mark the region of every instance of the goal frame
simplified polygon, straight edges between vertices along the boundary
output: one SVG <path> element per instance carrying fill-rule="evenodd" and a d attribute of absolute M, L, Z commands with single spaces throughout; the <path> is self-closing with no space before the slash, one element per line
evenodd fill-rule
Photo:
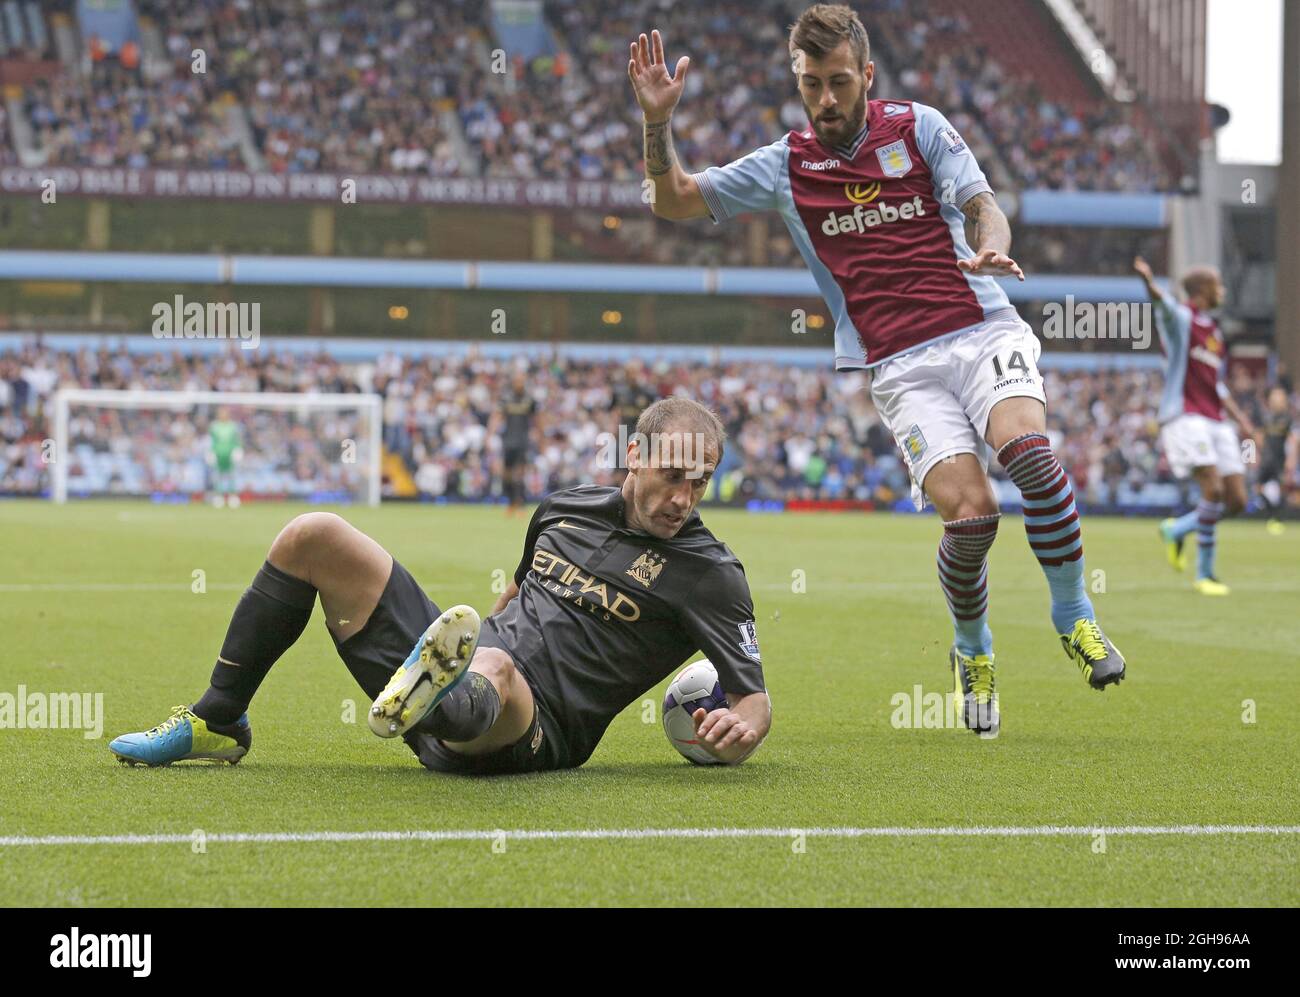
<path fill-rule="evenodd" d="M 370 416 L 369 435 L 371 457 L 367 475 L 367 505 L 380 505 L 382 476 L 382 423 L 383 401 L 381 395 L 307 392 L 248 392 L 82 389 L 64 389 L 54 393 L 55 450 L 52 471 L 51 499 L 57 504 L 65 504 L 67 500 L 69 450 L 68 440 L 71 405 L 78 403 L 101 407 L 151 409 L 225 404 L 255 408 L 292 409 L 306 405 L 318 409 L 350 409 L 367 410 Z"/>

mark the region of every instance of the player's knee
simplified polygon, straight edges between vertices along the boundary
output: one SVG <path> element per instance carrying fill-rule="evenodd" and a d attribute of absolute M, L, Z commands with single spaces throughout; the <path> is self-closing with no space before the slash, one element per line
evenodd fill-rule
<path fill-rule="evenodd" d="M 313 512 L 298 515 L 283 528 L 272 545 L 270 560 L 279 565 L 300 563 L 323 545 L 329 544 L 347 525 L 346 521 L 336 514 L 325 512 Z"/>
<path fill-rule="evenodd" d="M 999 510 L 996 500 L 990 495 L 974 495 L 959 497 L 953 509 L 954 515 L 944 516 L 945 522 L 951 522 L 995 515 Z"/>
<path fill-rule="evenodd" d="M 1225 516 L 1235 516 L 1242 512 L 1244 508 L 1244 502 L 1243 497 L 1235 493 L 1229 493 L 1226 498 L 1225 505 Z"/>
<path fill-rule="evenodd" d="M 473 670 L 482 673 L 495 686 L 504 706 L 518 674 L 512 658 L 504 651 L 498 648 L 479 648 L 474 655 Z"/>

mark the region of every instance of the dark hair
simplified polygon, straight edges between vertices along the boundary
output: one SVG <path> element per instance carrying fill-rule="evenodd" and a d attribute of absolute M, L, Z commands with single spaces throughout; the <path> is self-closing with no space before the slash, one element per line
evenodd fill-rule
<path fill-rule="evenodd" d="M 803 11 L 790 29 L 789 50 L 793 58 L 800 49 L 812 58 L 823 59 L 847 39 L 849 43 L 858 68 L 864 67 L 870 59 L 870 45 L 867 33 L 857 14 L 848 5 L 832 4 L 816 4 Z"/>
<path fill-rule="evenodd" d="M 680 396 L 672 396 L 655 401 L 640 413 L 636 424 L 636 432 L 649 441 L 668 432 L 671 427 L 683 428 L 691 432 L 701 432 L 706 434 L 706 440 L 717 445 L 717 462 L 721 463 L 725 447 L 726 434 L 724 426 L 718 416 L 708 407 L 691 399 Z"/>

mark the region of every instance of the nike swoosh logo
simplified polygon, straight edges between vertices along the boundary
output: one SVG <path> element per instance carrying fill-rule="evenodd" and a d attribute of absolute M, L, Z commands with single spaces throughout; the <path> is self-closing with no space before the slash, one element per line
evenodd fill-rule
<path fill-rule="evenodd" d="M 571 524 L 564 520 L 561 520 L 558 525 L 561 528 L 567 528 L 583 531 L 587 528 L 575 524 Z"/>
<path fill-rule="evenodd" d="M 232 667 L 244 667 L 239 663 L 233 662 L 219 655 L 218 656 L 217 661 Z"/>

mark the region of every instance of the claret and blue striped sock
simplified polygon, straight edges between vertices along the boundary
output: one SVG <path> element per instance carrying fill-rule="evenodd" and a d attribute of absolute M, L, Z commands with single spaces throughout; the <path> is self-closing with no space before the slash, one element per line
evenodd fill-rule
<path fill-rule="evenodd" d="M 1215 561 L 1217 522 L 1223 517 L 1224 503 L 1210 502 L 1202 498 L 1195 510 L 1198 548 L 1197 559 L 1197 579 L 1215 578 Z"/>
<path fill-rule="evenodd" d="M 938 549 L 937 562 L 941 585 L 953 620 L 956 646 L 961 653 L 970 657 L 992 653 L 992 636 L 988 623 L 987 554 L 996 536 L 1000 515 L 994 514 L 989 516 L 975 517 L 944 523 L 944 533 Z"/>
<path fill-rule="evenodd" d="M 1085 590 L 1083 549 L 1079 519 L 1071 486 L 1046 437 L 1039 433 L 1029 433 L 1014 439 L 1000 449 L 998 459 L 1020 491 L 1023 499 L 1025 528 L 1030 545 L 1047 579 L 1051 595 L 1051 617 L 1059 635 L 1069 633 L 1080 618 L 1094 619 L 1094 610 Z"/>

